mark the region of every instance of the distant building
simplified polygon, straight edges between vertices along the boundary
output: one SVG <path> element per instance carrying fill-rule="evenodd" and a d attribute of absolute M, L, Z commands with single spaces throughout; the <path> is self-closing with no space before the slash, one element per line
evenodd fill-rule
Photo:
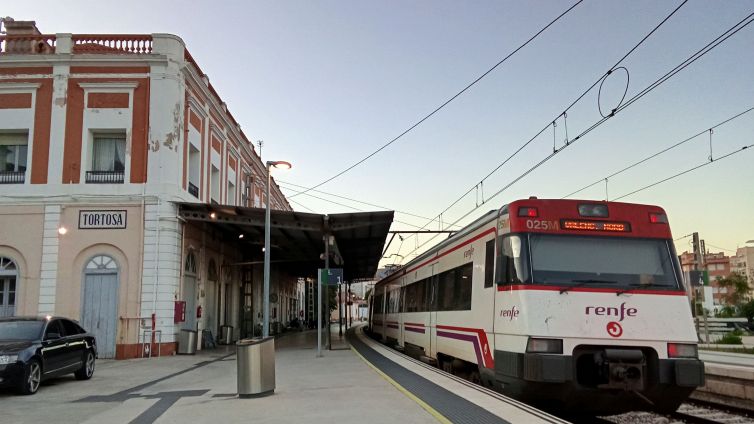
<path fill-rule="evenodd" d="M 748 241 L 746 246 L 737 249 L 735 256 L 731 256 L 730 260 L 731 272 L 735 272 L 747 276 L 749 285 L 754 292 L 754 240 Z"/>
<path fill-rule="evenodd" d="M 721 287 L 717 284 L 717 280 L 730 276 L 731 270 L 731 258 L 721 252 L 715 253 L 708 252 L 704 256 L 704 267 L 699 267 L 698 270 L 707 270 L 709 277 L 709 281 L 713 297 L 712 302 L 713 305 L 725 305 L 728 292 L 727 288 Z M 684 273 L 695 270 L 695 255 L 691 252 L 683 252 L 680 256 L 681 266 Z"/>

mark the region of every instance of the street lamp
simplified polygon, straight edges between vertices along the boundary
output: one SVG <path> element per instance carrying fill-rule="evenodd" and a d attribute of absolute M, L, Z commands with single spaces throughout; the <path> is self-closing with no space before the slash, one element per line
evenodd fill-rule
<path fill-rule="evenodd" d="M 282 169 L 289 169 L 293 166 L 289 162 L 283 161 L 266 161 L 267 176 L 266 197 L 265 232 L 264 261 L 263 303 L 263 328 L 262 337 L 269 337 L 269 320 L 270 316 L 269 311 L 270 281 L 270 223 L 271 219 L 270 214 L 270 196 L 271 174 L 271 168 Z"/>

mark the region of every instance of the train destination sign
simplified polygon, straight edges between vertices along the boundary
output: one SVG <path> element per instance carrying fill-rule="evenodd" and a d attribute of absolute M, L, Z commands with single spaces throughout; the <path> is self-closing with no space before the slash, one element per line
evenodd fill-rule
<path fill-rule="evenodd" d="M 81 210 L 79 213 L 79 229 L 125 229 L 127 225 L 127 210 Z"/>

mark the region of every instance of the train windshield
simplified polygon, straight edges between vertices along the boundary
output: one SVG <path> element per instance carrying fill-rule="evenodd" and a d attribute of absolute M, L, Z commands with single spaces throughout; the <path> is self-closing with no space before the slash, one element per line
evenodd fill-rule
<path fill-rule="evenodd" d="M 579 236 L 565 235 L 529 234 L 529 250 L 531 258 L 532 280 L 538 284 L 569 285 L 626 288 L 678 289 L 679 286 L 674 268 L 673 251 L 666 240 Z"/>

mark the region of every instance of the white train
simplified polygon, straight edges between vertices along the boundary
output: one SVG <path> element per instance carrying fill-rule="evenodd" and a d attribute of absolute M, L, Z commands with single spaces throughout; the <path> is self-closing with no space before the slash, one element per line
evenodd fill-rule
<path fill-rule="evenodd" d="M 697 357 L 697 337 L 665 211 L 661 207 L 628 203 L 532 199 L 518 200 L 487 214 L 377 283 L 370 301 L 369 331 L 378 339 L 398 347 L 406 353 L 524 401 L 552 411 L 588 413 L 617 413 L 633 410 L 674 411 L 704 379 L 704 365 Z"/>

